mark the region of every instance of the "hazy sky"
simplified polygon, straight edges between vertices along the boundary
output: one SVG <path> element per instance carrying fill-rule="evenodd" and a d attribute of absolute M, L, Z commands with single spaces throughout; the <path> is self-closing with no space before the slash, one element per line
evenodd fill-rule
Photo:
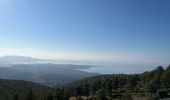
<path fill-rule="evenodd" d="M 0 56 L 9 55 L 17 55 L 30 56 L 39 58 L 54 59 L 81 60 L 101 61 L 118 62 L 137 62 L 141 63 L 145 62 L 150 63 L 165 63 L 170 62 L 170 0 L 0 0 Z"/>

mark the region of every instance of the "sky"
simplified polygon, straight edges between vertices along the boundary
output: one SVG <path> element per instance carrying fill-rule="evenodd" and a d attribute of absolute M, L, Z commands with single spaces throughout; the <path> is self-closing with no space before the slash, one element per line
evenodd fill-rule
<path fill-rule="evenodd" d="M 83 60 L 105 62 L 116 62 L 125 63 L 129 62 L 136 63 L 170 63 L 170 38 L 170 12 L 170 1 L 168 0 L 0 0 L 0 56 L 11 55 L 29 56 L 38 58 L 49 59 L 76 60 Z"/>

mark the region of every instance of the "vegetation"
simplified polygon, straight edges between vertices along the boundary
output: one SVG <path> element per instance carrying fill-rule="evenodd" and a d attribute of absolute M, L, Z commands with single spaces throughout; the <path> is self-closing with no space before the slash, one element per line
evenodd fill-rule
<path fill-rule="evenodd" d="M 150 100 L 156 100 L 160 98 L 168 98 L 168 93 L 170 93 L 170 65 L 165 69 L 161 66 L 157 67 L 157 68 L 150 72 L 145 72 L 141 74 L 137 74 L 129 75 L 123 74 L 103 75 L 93 77 L 84 79 L 74 83 L 70 84 L 68 88 L 74 88 L 69 90 L 74 90 L 75 96 L 80 96 L 84 95 L 89 96 L 93 96 L 93 100 L 95 98 L 97 98 L 97 100 L 110 100 L 114 99 L 127 100 L 132 100 L 136 98 L 144 98 Z"/>
<path fill-rule="evenodd" d="M 56 88 L 56 89 L 33 83 L 25 81 L 7 80 L 0 80 L 0 100 L 70 100 L 76 100 L 115 100 L 139 100 L 137 99 L 142 98 L 145 100 L 157 100 L 161 98 L 168 98 L 168 93 L 170 93 L 170 66 L 168 66 L 165 70 L 163 67 L 159 66 L 154 70 L 150 72 L 145 72 L 141 74 L 136 74 L 130 75 L 124 74 L 102 75 L 97 76 L 84 79 L 73 83 L 66 86 L 62 88 Z"/>

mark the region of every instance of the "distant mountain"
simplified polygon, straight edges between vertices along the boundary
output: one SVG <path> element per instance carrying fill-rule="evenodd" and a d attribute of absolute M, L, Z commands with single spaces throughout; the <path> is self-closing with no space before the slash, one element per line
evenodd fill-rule
<path fill-rule="evenodd" d="M 62 64 L 18 64 L 20 65 L 15 65 L 8 67 L 0 67 L 0 79 L 10 79 L 21 80 L 25 80 L 34 82 L 49 86 L 56 86 L 54 85 L 61 86 L 67 84 L 80 79 L 92 76 L 97 75 L 96 73 L 90 73 L 77 70 L 77 69 L 81 69 L 86 68 L 93 67 L 95 66 L 80 65 Z"/>
<path fill-rule="evenodd" d="M 31 57 L 21 56 L 14 55 L 10 56 L 6 56 L 0 57 L 0 61 L 13 62 L 27 62 L 38 61 L 42 61 L 40 59 L 36 59 Z"/>
<path fill-rule="evenodd" d="M 1 66 L 0 67 L 8 66 L 20 63 L 33 63 L 43 61 L 45 60 L 33 58 L 32 57 L 20 56 L 12 55 L 14 56 L 6 56 L 0 57 L 0 62 Z"/>
<path fill-rule="evenodd" d="M 90 73 L 82 71 L 77 70 L 79 69 L 86 69 L 92 67 L 96 67 L 94 66 L 84 65 L 66 64 L 56 64 L 52 62 L 58 62 L 54 60 L 48 60 L 38 59 L 30 57 L 20 56 L 3 56 L 5 57 L 0 57 L 0 79 L 6 79 L 23 80 L 30 81 L 42 84 L 48 86 L 62 86 L 71 82 L 84 78 L 92 76 L 97 75 L 96 73 Z"/>
<path fill-rule="evenodd" d="M 54 60 L 50 59 L 52 60 L 48 59 L 49 60 L 45 59 L 41 59 L 35 58 L 24 56 L 10 55 L 6 56 L 0 57 L 0 67 L 2 67 L 18 64 L 23 64 L 38 63 L 77 63 L 77 61 L 67 60 Z"/>

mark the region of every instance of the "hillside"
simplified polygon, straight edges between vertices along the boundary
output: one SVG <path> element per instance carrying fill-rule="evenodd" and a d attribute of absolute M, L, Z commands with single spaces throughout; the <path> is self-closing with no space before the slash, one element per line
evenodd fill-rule
<path fill-rule="evenodd" d="M 165 69 L 161 66 L 158 67 L 152 71 L 148 72 L 145 72 L 141 74 L 119 74 L 105 75 L 101 75 L 88 78 L 77 81 L 67 85 L 66 87 L 70 89 L 74 95 L 78 96 L 82 96 L 88 98 L 100 100 L 110 100 L 114 99 L 123 100 L 138 100 L 139 98 L 142 100 L 157 100 L 160 98 L 166 98 L 170 96 L 170 66 L 169 66 Z"/>
<path fill-rule="evenodd" d="M 45 86 L 30 82 L 26 81 L 18 80 L 9 80 L 3 79 L 5 80 L 0 79 L 0 100 L 75 100 L 76 97 L 77 99 L 78 100 L 157 100 L 170 97 L 170 66 L 164 69 L 161 65 L 155 69 L 154 70 L 149 72 L 145 72 L 141 74 L 123 74 L 101 75 L 95 76 L 88 78 L 82 79 L 73 83 L 65 85 L 65 87 L 61 89 L 57 88 L 56 89 L 47 87 Z"/>
<path fill-rule="evenodd" d="M 43 100 L 40 98 L 43 98 L 49 94 L 51 94 L 54 90 L 48 87 L 34 83 L 26 81 L 20 80 L 14 80 L 0 79 L 0 100 L 14 100 L 12 99 L 16 96 L 19 98 L 17 99 L 23 100 L 27 98 L 27 94 L 28 96 L 30 92 L 33 94 L 36 99 L 37 100 Z"/>
<path fill-rule="evenodd" d="M 43 85 L 50 86 L 62 86 L 69 83 L 85 78 L 88 77 L 90 77 L 98 74 L 94 73 L 90 73 L 77 70 L 75 69 L 81 69 L 85 68 L 94 67 L 94 66 L 83 65 L 79 65 L 63 64 L 16 64 L 18 65 L 14 65 L 7 67 L 0 67 L 0 79 L 8 79 L 19 80 L 23 80 L 35 82 Z"/>

